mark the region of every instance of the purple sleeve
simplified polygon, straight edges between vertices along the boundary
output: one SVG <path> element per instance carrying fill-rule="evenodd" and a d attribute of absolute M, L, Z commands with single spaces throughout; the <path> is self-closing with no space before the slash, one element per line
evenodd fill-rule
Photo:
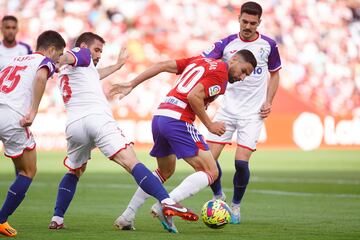
<path fill-rule="evenodd" d="M 203 56 L 208 58 L 221 59 L 223 55 L 223 52 L 226 46 L 232 41 L 237 38 L 237 34 L 234 34 L 227 37 L 216 42 L 208 49 L 203 52 L 202 55 Z"/>
<path fill-rule="evenodd" d="M 78 48 L 73 48 L 69 53 L 73 55 L 75 59 L 75 62 L 73 66 L 78 67 L 86 67 L 90 65 L 91 59 L 91 54 L 89 49 L 87 48 L 80 48 L 76 47 Z"/>
<path fill-rule="evenodd" d="M 54 62 L 50 59 L 46 57 L 45 57 L 40 64 L 38 68 L 39 69 L 43 68 L 43 67 L 48 69 L 48 78 L 49 78 L 54 74 L 55 70 L 55 66 Z"/>
<path fill-rule="evenodd" d="M 271 48 L 270 53 L 268 59 L 268 69 L 270 72 L 274 72 L 280 69 L 281 67 L 281 61 L 278 49 L 277 43 L 273 40 L 270 38 L 263 35 L 262 34 L 262 38 L 268 42 Z"/>

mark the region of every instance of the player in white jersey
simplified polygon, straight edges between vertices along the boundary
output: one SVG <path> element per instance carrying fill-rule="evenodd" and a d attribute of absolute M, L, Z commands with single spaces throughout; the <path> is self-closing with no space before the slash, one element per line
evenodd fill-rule
<path fill-rule="evenodd" d="M 16 236 L 16 230 L 9 225 L 7 221 L 8 217 L 13 213 L 23 200 L 28 189 L 36 172 L 36 158 L 35 141 L 28 127 L 31 125 L 37 113 L 47 80 L 54 73 L 55 67 L 54 63 L 57 62 L 65 46 L 65 42 L 58 32 L 52 31 L 45 31 L 38 37 L 37 42 L 36 53 L 33 54 L 14 57 L 11 63 L 0 72 L 0 140 L 3 142 L 6 156 L 12 158 L 14 165 L 19 172 L 14 182 L 9 188 L 7 196 L 0 211 L 0 233 L 9 236 Z"/>
<path fill-rule="evenodd" d="M 159 180 L 141 163 L 138 160 L 132 147 L 133 143 L 128 141 L 123 134 L 117 123 L 112 116 L 112 112 L 104 94 L 101 85 L 100 80 L 120 69 L 124 64 L 127 58 L 127 54 L 126 49 L 122 49 L 119 55 L 117 63 L 111 66 L 101 69 L 97 69 L 96 66 L 100 59 L 105 41 L 99 36 L 90 32 L 85 32 L 79 36 L 75 44 L 75 48 L 65 54 L 60 61 L 60 65 L 67 64 L 61 68 L 59 77 L 61 90 L 68 116 L 66 127 L 67 147 L 67 156 L 64 161 L 64 165 L 70 170 L 64 176 L 59 185 L 56 203 L 53 216 L 50 223 L 49 228 L 55 230 L 64 228 L 64 215 L 74 196 L 78 181 L 86 169 L 87 161 L 90 159 L 92 150 L 97 146 L 106 157 L 125 168 L 128 172 L 132 174 L 138 184 L 144 191 L 158 199 L 162 204 L 164 211 L 169 208 L 173 208 L 178 209 L 177 214 L 187 220 L 192 220 L 196 214 L 176 203 L 171 199 Z"/>
<path fill-rule="evenodd" d="M 223 149 L 226 144 L 231 144 L 232 137 L 235 131 L 237 132 L 237 147 L 235 157 L 235 167 L 236 171 L 233 178 L 234 188 L 234 193 L 232 201 L 232 223 L 236 224 L 240 223 L 240 202 L 245 192 L 249 179 L 250 175 L 248 162 L 252 153 L 256 148 L 256 144 L 259 137 L 264 120 L 270 114 L 272 102 L 278 86 L 279 80 L 279 71 L 281 67 L 281 63 L 277 45 L 275 41 L 257 32 L 257 28 L 261 21 L 262 9 L 260 5 L 254 2 L 247 2 L 242 5 L 239 17 L 240 27 L 240 32 L 229 36 L 217 42 L 208 50 L 203 52 L 203 56 L 214 58 L 221 58 L 226 61 L 235 53 L 241 49 L 249 49 L 256 57 L 258 65 L 248 79 L 240 84 L 228 85 L 227 89 L 223 98 L 219 109 L 214 119 L 216 121 L 223 121 L 226 125 L 226 133 L 220 136 L 209 133 L 207 140 L 212 153 L 215 159 L 218 159 Z M 219 177 L 211 186 L 215 198 L 225 198 L 221 186 L 221 169 L 218 161 Z M 268 75 L 270 71 L 270 78 L 268 81 Z"/>
<path fill-rule="evenodd" d="M 1 25 L 1 31 L 3 39 L 0 43 L 0 71 L 11 62 L 13 57 L 18 56 L 30 54 L 32 53 L 31 47 L 27 44 L 20 41 L 16 41 L 16 35 L 18 32 L 18 21 L 16 17 L 11 15 L 7 15 L 2 18 Z"/>

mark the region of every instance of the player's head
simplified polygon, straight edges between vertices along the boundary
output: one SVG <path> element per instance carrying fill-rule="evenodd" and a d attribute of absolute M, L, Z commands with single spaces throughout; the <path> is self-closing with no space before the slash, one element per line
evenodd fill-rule
<path fill-rule="evenodd" d="M 258 27 L 261 21 L 262 9 L 262 8 L 259 4 L 255 2 L 250 1 L 245 3 L 241 6 L 241 8 L 239 17 L 240 29 L 240 35 L 243 39 L 248 40 L 252 39 L 255 35 Z"/>
<path fill-rule="evenodd" d="M 232 56 L 228 62 L 228 79 L 229 83 L 233 83 L 239 81 L 243 81 L 245 77 L 250 75 L 254 70 L 257 64 L 256 58 L 255 57 L 251 51 L 244 49 L 237 52 Z"/>
<path fill-rule="evenodd" d="M 59 33 L 55 31 L 49 30 L 47 30 L 40 34 L 37 40 L 36 51 L 40 52 L 46 56 L 47 57 L 51 59 L 55 62 L 58 62 L 59 58 L 63 53 L 63 51 L 66 45 L 65 41 Z"/>
<path fill-rule="evenodd" d="M 87 48 L 91 51 L 92 58 L 94 65 L 97 65 L 101 57 L 101 52 L 102 54 L 104 43 L 105 45 L 105 41 L 103 38 L 98 35 L 91 32 L 83 32 L 77 39 L 75 43 L 75 47 Z"/>
<path fill-rule="evenodd" d="M 7 15 L 2 18 L 1 27 L 1 31 L 3 36 L 3 40 L 7 43 L 10 44 L 15 42 L 17 31 L 18 33 L 18 21 L 16 17 L 11 15 Z"/>

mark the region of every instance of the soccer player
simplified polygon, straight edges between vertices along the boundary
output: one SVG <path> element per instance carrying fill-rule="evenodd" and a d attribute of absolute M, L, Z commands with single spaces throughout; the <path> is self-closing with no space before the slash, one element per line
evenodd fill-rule
<path fill-rule="evenodd" d="M 18 56 L 30 54 L 32 53 L 31 47 L 27 44 L 20 41 L 16 41 L 16 36 L 18 32 L 18 21 L 16 17 L 11 15 L 7 15 L 2 18 L 1 25 L 1 31 L 3 38 L 2 42 L 0 42 L 0 71 L 11 62 L 13 57 Z"/>
<path fill-rule="evenodd" d="M 256 57 L 258 65 L 246 81 L 240 84 L 233 84 L 228 86 L 219 109 L 213 121 L 223 121 L 226 125 L 226 133 L 220 136 L 210 132 L 207 139 L 210 149 L 215 159 L 217 160 L 226 144 L 231 144 L 232 135 L 237 131 L 237 146 L 235 156 L 235 173 L 233 179 L 234 188 L 232 202 L 232 218 L 231 223 L 236 224 L 240 224 L 240 203 L 243 197 L 248 184 L 250 175 L 248 163 L 252 153 L 256 148 L 256 144 L 258 140 L 264 120 L 270 114 L 272 102 L 278 86 L 279 80 L 279 71 L 281 67 L 281 62 L 276 42 L 270 38 L 256 31 L 261 21 L 262 9 L 260 5 L 254 2 L 247 2 L 242 5 L 239 17 L 240 27 L 240 32 L 229 36 L 215 43 L 212 48 L 204 52 L 202 56 L 228 61 L 239 49 L 249 49 Z M 218 161 L 219 177 L 211 186 L 215 198 L 220 198 L 225 199 L 221 186 L 221 169 Z M 269 73 L 270 71 L 270 80 L 268 77 Z"/>
<path fill-rule="evenodd" d="M 175 85 L 167 95 L 156 111 L 152 120 L 152 131 L 154 143 L 150 155 L 157 158 L 158 168 L 154 173 L 163 183 L 175 172 L 176 158 L 183 159 L 194 168 L 195 172 L 184 179 L 170 194 L 171 199 L 179 202 L 195 194 L 213 182 L 219 176 L 216 163 L 209 149 L 202 136 L 193 125 L 196 115 L 212 134 L 220 136 L 225 132 L 225 123 L 218 121 L 211 121 L 205 110 L 208 104 L 214 100 L 218 95 L 224 94 L 228 82 L 232 84 L 243 79 L 252 73 L 257 64 L 254 56 L 249 50 L 240 50 L 226 63 L 222 61 L 199 56 L 191 58 L 176 60 L 172 60 L 155 64 L 129 83 L 115 85 L 111 91 L 118 94 L 122 97 L 128 94 L 134 87 L 148 79 L 153 77 L 162 72 L 181 74 Z M 114 222 L 117 227 L 124 230 L 133 229 L 134 222 L 136 212 L 149 196 L 138 188 L 123 214 Z M 174 225 L 171 218 L 165 218 L 161 213 L 161 206 L 155 204 L 152 208 L 153 214 L 159 218 L 166 230 L 176 233 L 177 229 Z"/>
<path fill-rule="evenodd" d="M 131 142 L 127 141 L 117 123 L 113 118 L 110 106 L 103 92 L 100 80 L 118 70 L 124 65 L 127 58 L 126 49 L 122 49 L 115 64 L 98 70 L 96 66 L 100 59 L 105 41 L 99 35 L 89 32 L 85 32 L 79 36 L 72 50 L 65 53 L 60 60 L 60 65 L 64 65 L 59 72 L 60 86 L 67 114 L 66 132 L 67 142 L 67 156 L 64 161 L 64 165 L 70 170 L 64 176 L 59 185 L 54 213 L 49 226 L 50 229 L 64 229 L 64 216 L 74 196 L 78 181 L 86 169 L 87 162 L 91 156 L 91 150 L 98 147 L 105 156 L 121 166 L 133 176 L 138 184 L 144 191 L 158 199 L 161 203 L 165 213 L 179 216 L 186 220 L 195 221 L 199 218 L 196 214 L 176 203 L 171 199 L 159 180 L 137 159 Z"/>
<path fill-rule="evenodd" d="M 36 173 L 36 154 L 34 138 L 29 129 L 37 113 L 47 80 L 53 75 L 55 68 L 55 64 L 63 53 L 65 42 L 58 32 L 52 31 L 45 31 L 38 37 L 37 41 L 36 52 L 33 54 L 14 57 L 10 64 L 3 69 L 0 73 L 0 140 L 3 142 L 6 156 L 12 158 L 14 165 L 19 172 L 14 182 L 9 188 L 8 193 L 0 211 L 0 233 L 4 235 L 12 237 L 17 235 L 17 231 L 8 224 L 7 220 L 21 203 Z"/>

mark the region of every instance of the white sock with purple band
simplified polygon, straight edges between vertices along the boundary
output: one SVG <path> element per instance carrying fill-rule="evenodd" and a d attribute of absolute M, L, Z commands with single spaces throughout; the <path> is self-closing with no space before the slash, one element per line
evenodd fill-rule
<path fill-rule="evenodd" d="M 128 221 L 133 221 L 135 218 L 137 210 L 144 204 L 147 199 L 151 197 L 152 196 L 144 192 L 139 186 L 133 196 L 124 212 L 123 211 L 122 216 Z M 151 173 L 155 176 L 163 183 L 165 181 L 158 175 L 157 170 Z"/>
<path fill-rule="evenodd" d="M 179 185 L 169 193 L 171 199 L 172 199 L 176 202 L 180 202 L 185 199 L 189 197 L 194 195 L 209 185 L 209 181 L 211 181 L 208 174 L 202 171 L 198 171 L 190 175 L 183 180 L 180 185 Z"/>

